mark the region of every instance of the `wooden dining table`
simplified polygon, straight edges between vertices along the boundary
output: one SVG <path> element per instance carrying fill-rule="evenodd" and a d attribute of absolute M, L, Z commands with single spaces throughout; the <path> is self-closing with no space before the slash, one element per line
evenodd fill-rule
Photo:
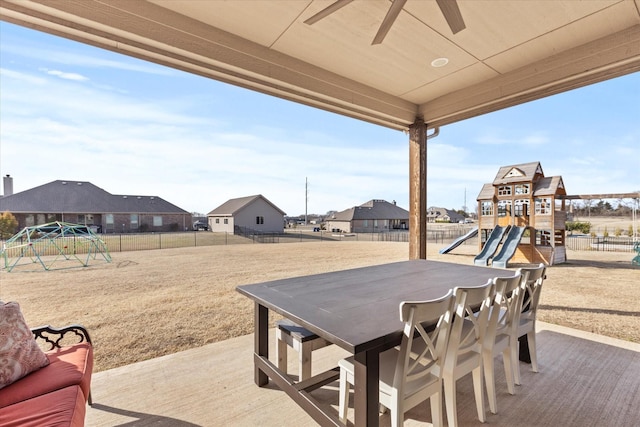
<path fill-rule="evenodd" d="M 239 286 L 237 291 L 255 301 L 254 380 L 258 386 L 265 386 L 270 379 L 293 399 L 321 425 L 334 426 L 342 425 L 336 411 L 327 411 L 309 394 L 314 390 L 336 380 L 340 376 L 337 368 L 314 376 L 304 381 L 295 382 L 269 360 L 268 341 L 269 309 L 301 325 L 321 337 L 354 355 L 354 420 L 356 426 L 377 426 L 379 413 L 379 354 L 401 343 L 403 325 L 400 319 L 399 306 L 402 301 L 421 301 L 439 298 L 455 287 L 483 286 L 490 278 L 512 276 L 515 272 L 508 270 L 428 260 L 412 260 Z"/>

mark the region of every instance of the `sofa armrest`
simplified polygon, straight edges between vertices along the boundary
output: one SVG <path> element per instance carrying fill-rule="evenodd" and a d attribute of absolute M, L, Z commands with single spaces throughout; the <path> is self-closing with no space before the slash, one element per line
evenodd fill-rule
<path fill-rule="evenodd" d="M 42 327 L 30 328 L 36 340 L 44 341 L 49 347 L 46 351 L 69 345 L 85 342 L 92 344 L 88 331 L 82 325 L 71 325 L 60 328 L 54 328 L 49 325 L 41 326 Z"/>

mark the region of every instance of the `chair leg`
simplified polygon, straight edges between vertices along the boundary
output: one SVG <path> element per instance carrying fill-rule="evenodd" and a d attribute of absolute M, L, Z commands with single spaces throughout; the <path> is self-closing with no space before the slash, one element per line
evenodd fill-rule
<path fill-rule="evenodd" d="M 452 375 L 444 379 L 443 382 L 444 386 L 445 404 L 448 426 L 451 427 L 457 427 L 457 423 L 456 388 L 456 381 Z"/>
<path fill-rule="evenodd" d="M 442 400 L 441 394 L 439 392 L 432 395 L 429 400 L 430 400 L 431 411 L 432 421 L 433 427 L 439 427 L 443 426 Z"/>
<path fill-rule="evenodd" d="M 393 390 L 390 401 L 391 404 L 389 408 L 390 414 L 391 427 L 402 427 L 404 423 L 404 403 L 402 398 L 398 394 L 398 390 Z"/>
<path fill-rule="evenodd" d="M 475 398 L 476 402 L 478 417 L 479 421 L 483 423 L 485 422 L 484 395 L 483 373 L 483 369 L 482 364 L 472 371 Z"/>
<path fill-rule="evenodd" d="M 517 385 L 521 385 L 520 371 L 519 350 L 519 342 L 517 338 L 510 342 L 510 356 L 513 366 L 514 383 Z"/>
<path fill-rule="evenodd" d="M 497 402 L 495 384 L 494 365 L 494 361 L 493 354 L 484 351 L 483 356 L 483 362 L 485 377 L 488 400 L 491 413 L 496 414 L 497 412 Z"/>
<path fill-rule="evenodd" d="M 514 363 L 512 359 L 510 348 L 505 348 L 502 353 L 503 359 L 504 364 L 505 376 L 507 383 L 507 387 L 509 394 L 514 395 L 515 393 L 514 367 Z"/>
<path fill-rule="evenodd" d="M 533 330 L 527 333 L 527 339 L 530 353 L 531 365 L 533 372 L 538 372 L 537 355 L 536 345 L 535 330 Z"/>
<path fill-rule="evenodd" d="M 347 418 L 347 414 L 349 395 L 349 391 L 350 387 L 347 378 L 347 372 L 342 368 L 340 369 L 339 392 L 339 418 L 341 422 L 346 424 Z"/>
<path fill-rule="evenodd" d="M 276 350 L 277 365 L 279 370 L 285 373 L 287 372 L 287 348 L 288 346 L 286 342 L 283 338 L 279 330 L 277 330 L 276 339 L 277 343 Z"/>

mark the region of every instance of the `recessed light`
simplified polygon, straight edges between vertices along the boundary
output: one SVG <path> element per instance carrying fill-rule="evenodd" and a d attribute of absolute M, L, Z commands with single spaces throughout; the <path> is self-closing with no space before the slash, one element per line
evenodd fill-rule
<path fill-rule="evenodd" d="M 448 58 L 441 57 L 441 58 L 434 59 L 431 63 L 431 66 L 435 68 L 439 68 L 444 66 L 448 64 L 449 61 Z"/>

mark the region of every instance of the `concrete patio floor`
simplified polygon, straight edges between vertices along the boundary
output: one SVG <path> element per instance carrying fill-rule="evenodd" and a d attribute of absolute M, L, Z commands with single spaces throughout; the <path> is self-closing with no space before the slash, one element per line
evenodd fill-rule
<path fill-rule="evenodd" d="M 94 374 L 92 381 L 93 406 L 87 408 L 86 427 L 139 426 L 182 427 L 193 426 L 311 426 L 318 425 L 283 392 L 273 385 L 259 389 L 253 382 L 253 334 Z M 484 425 L 477 420 L 470 376 L 458 381 L 458 413 L 460 426 L 630 426 L 640 425 L 640 345 L 545 323 L 538 322 L 538 347 L 539 373 L 531 373 L 529 365 L 521 363 L 522 385 L 517 387 L 515 396 L 507 394 L 501 358 L 496 359 L 496 385 L 498 392 L 498 414 L 492 414 L 487 410 L 487 421 Z M 334 345 L 313 353 L 314 373 L 337 366 L 337 361 L 348 354 Z M 406 413 L 405 426 L 431 426 L 427 402 Z M 336 382 L 312 393 L 320 402 L 337 412 L 338 386 Z M 295 354 L 289 349 L 290 373 L 296 374 Z M 380 426 L 390 426 L 388 413 L 381 416 Z M 273 338 L 270 353 L 272 359 L 275 352 Z M 354 417 L 350 410 L 350 423 Z"/>

